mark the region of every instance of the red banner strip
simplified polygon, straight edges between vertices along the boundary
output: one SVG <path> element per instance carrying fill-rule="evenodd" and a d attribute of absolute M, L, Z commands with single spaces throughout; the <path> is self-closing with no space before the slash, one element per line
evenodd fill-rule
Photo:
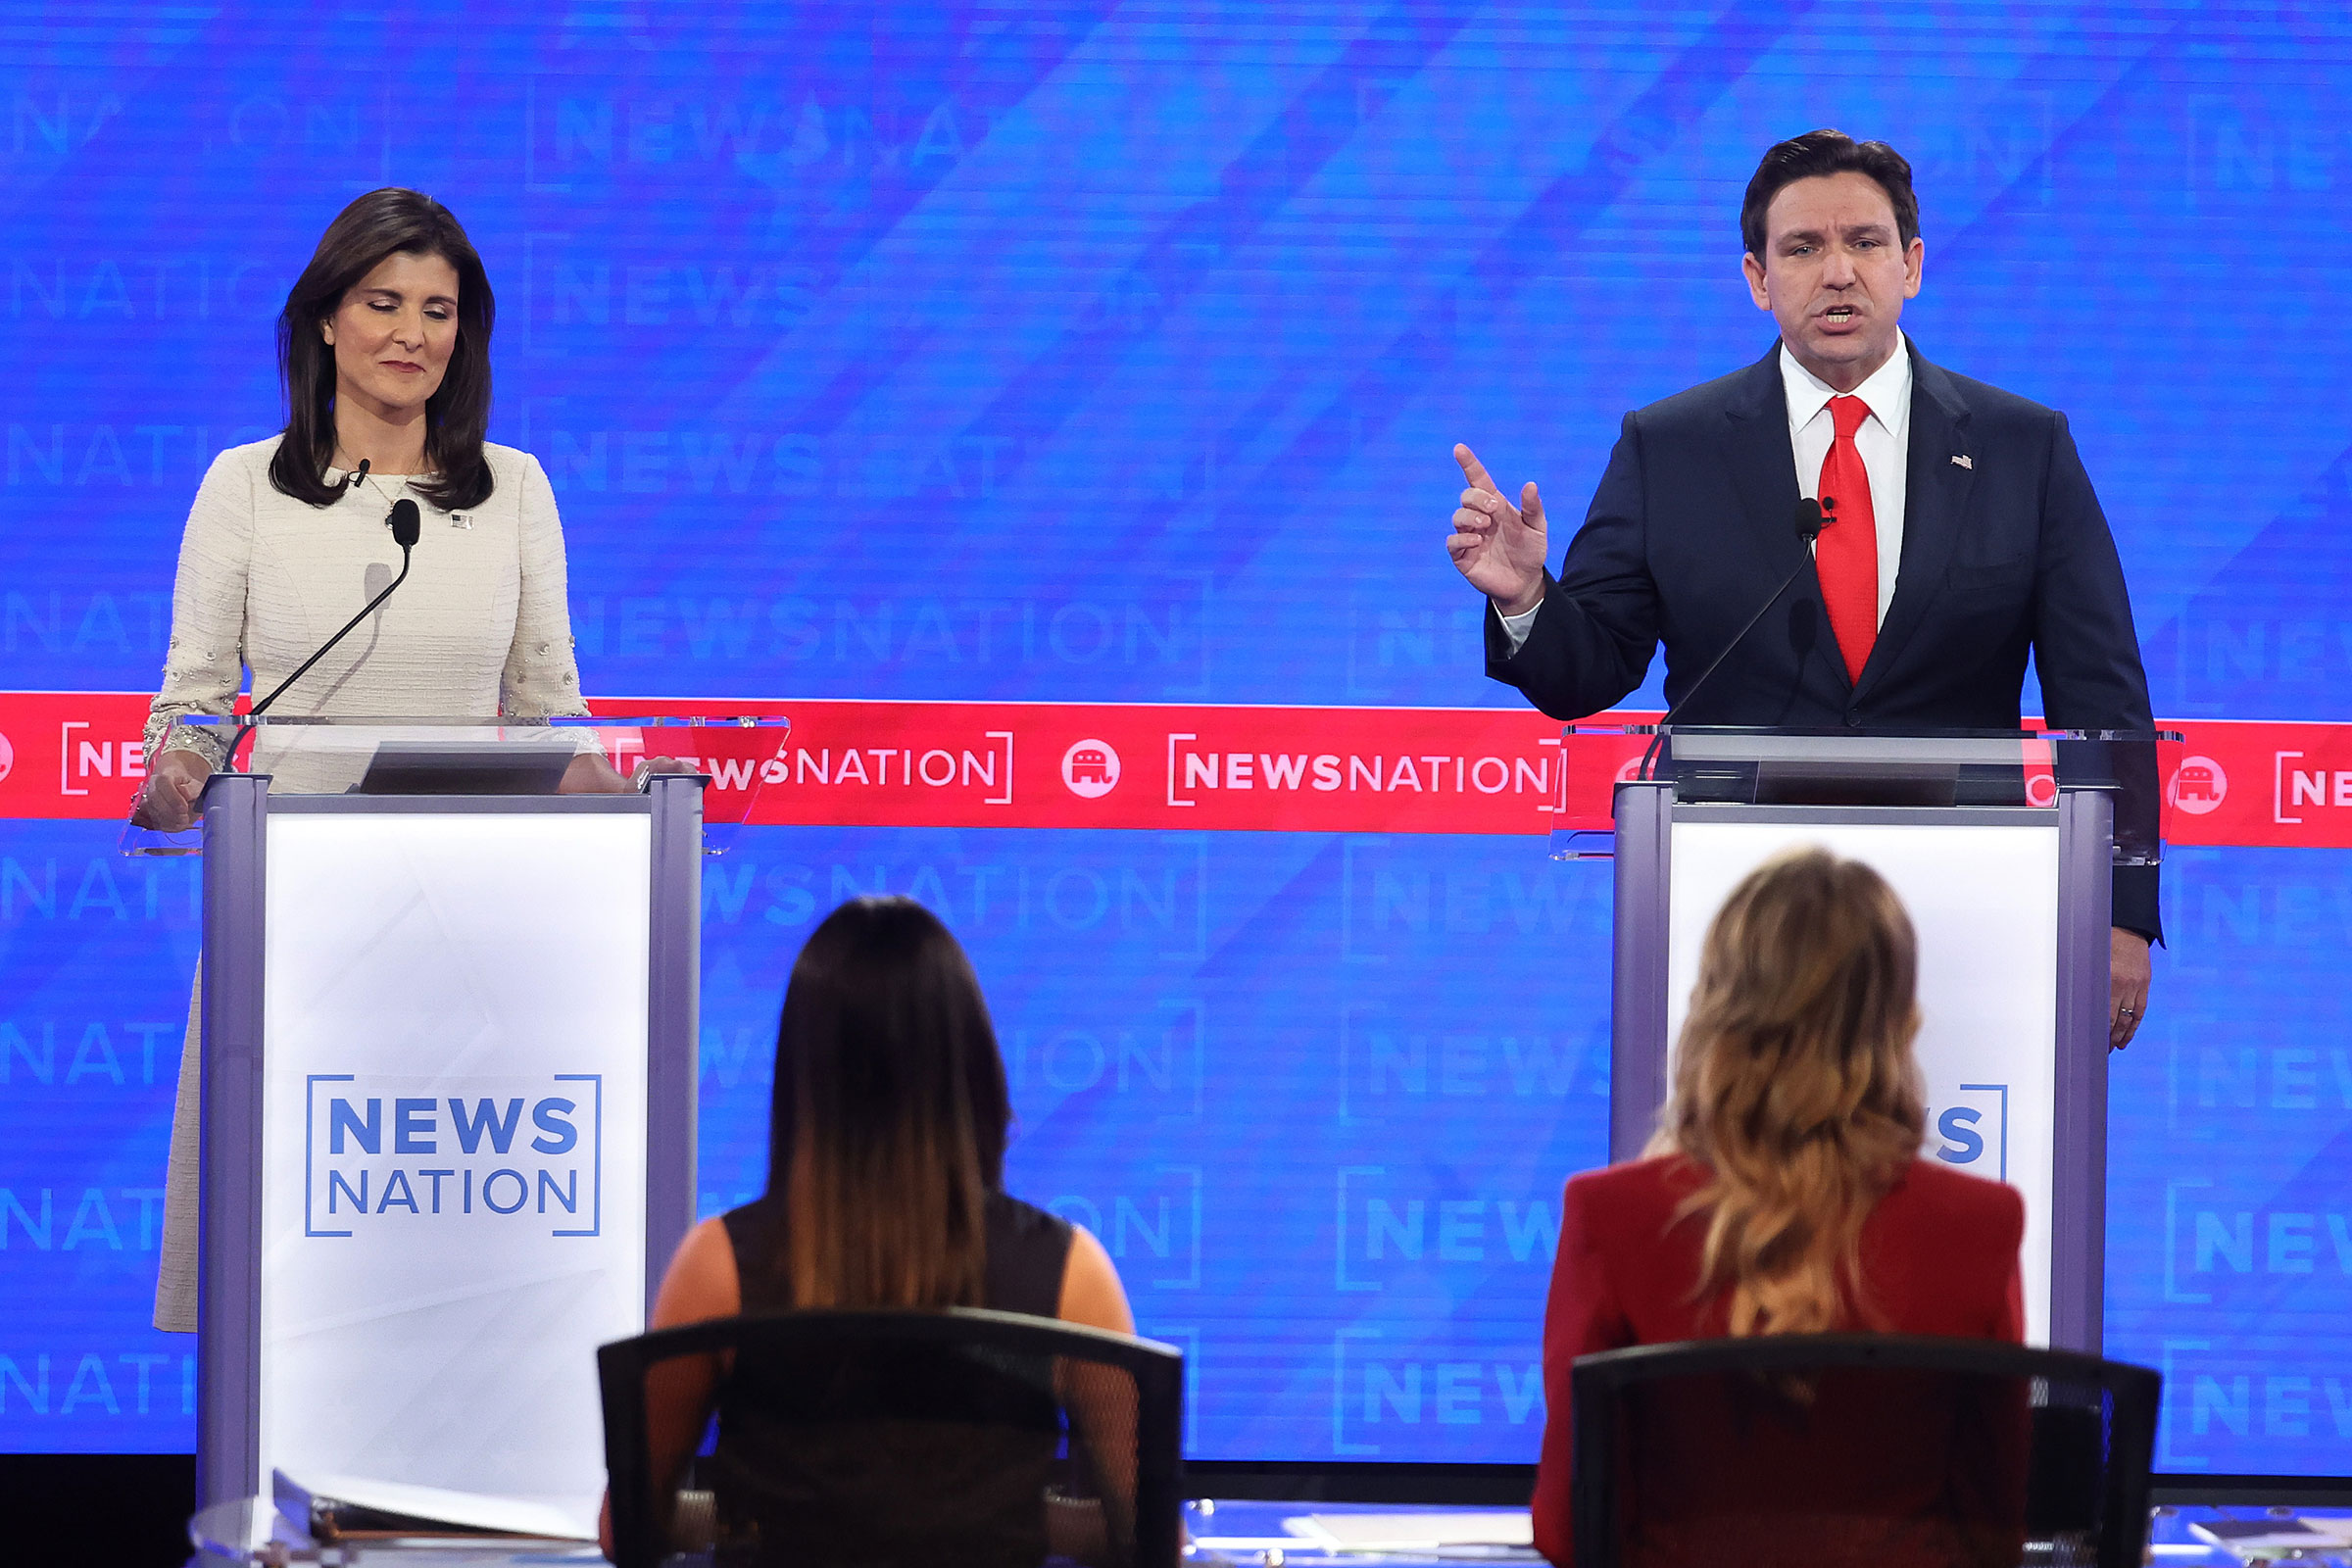
<path fill-rule="evenodd" d="M 717 778 L 711 817 L 739 817 L 758 776 L 752 821 L 823 825 L 1539 834 L 1549 831 L 1562 766 L 1559 725 L 1533 710 L 1098 704 L 606 699 L 593 705 L 607 713 L 786 713 L 793 727 L 780 753 L 758 731 L 678 732 L 711 755 L 697 760 Z M 2167 724 L 2188 736 L 2168 787 L 2171 841 L 2176 844 L 2352 848 L 2352 724 L 2200 720 Z M 131 693 L 0 693 L 0 817 L 121 819 L 143 773 L 140 741 L 149 698 Z M 1588 794 L 1582 758 L 1570 799 Z"/>

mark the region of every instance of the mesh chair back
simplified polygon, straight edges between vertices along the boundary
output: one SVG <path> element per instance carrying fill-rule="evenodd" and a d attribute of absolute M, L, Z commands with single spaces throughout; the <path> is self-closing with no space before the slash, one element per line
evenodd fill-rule
<path fill-rule="evenodd" d="M 2146 1532 L 2148 1477 L 2161 1377 L 2145 1368 L 1995 1342 L 1870 1335 L 1749 1337 L 1627 1348 L 1580 1357 L 1572 1367 L 1574 1534 L 1577 1568 L 1739 1562 L 1745 1568 L 1868 1564 L 1875 1568 L 2018 1568 L 2023 1563 L 2136 1568 Z"/>
<path fill-rule="evenodd" d="M 721 1568 L 816 1564 L 860 1568 L 948 1562 L 1008 1568 L 1067 1561 L 1130 1568 L 1173 1568 L 1179 1559 L 1182 1353 L 1164 1345 L 1052 1320 L 977 1309 L 937 1311 L 787 1312 L 714 1320 L 609 1345 L 599 1349 L 615 1556 L 619 1568 L 652 1568 L 682 1552 Z M 716 1447 L 687 1464 L 706 1428 L 676 1412 L 715 1410 Z"/>

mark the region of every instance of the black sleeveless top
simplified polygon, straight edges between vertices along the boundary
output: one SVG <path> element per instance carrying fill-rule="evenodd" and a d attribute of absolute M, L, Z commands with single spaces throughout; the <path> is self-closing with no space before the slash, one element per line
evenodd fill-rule
<path fill-rule="evenodd" d="M 984 1307 L 1046 1317 L 1057 1317 L 1061 1286 L 1072 1235 L 1069 1222 L 999 1191 L 988 1196 L 984 1211 L 985 1255 Z M 785 1252 L 784 1208 L 781 1201 L 764 1197 L 723 1215 L 740 1284 L 744 1314 L 791 1309 L 790 1285 L 782 1265 Z"/>
<path fill-rule="evenodd" d="M 708 1466 L 719 1524 L 715 1559 L 719 1564 L 906 1564 L 942 1562 L 1026 1568 L 1046 1560 L 1046 1493 L 1063 1432 L 1063 1415 L 1049 1358 L 981 1357 L 951 1346 L 905 1346 L 886 1354 L 785 1355 L 741 1351 L 718 1389 L 718 1440 Z M 1068 1222 L 999 1192 L 985 1202 L 985 1308 L 1055 1317 L 1072 1233 Z M 782 1203 L 764 1198 L 724 1215 L 747 1315 L 790 1309 Z"/>

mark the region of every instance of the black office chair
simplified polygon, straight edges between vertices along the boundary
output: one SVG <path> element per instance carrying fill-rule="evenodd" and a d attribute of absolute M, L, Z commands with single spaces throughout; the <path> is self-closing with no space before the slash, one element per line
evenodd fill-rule
<path fill-rule="evenodd" d="M 1052 1320 L 974 1308 L 934 1311 L 808 1311 L 730 1318 L 656 1332 L 599 1348 L 615 1564 L 649 1568 L 674 1559 L 733 1565 L 1021 1565 L 1070 1561 L 1119 1568 L 1174 1568 L 1180 1557 L 1182 1353 L 1164 1345 Z M 659 1451 L 690 1454 L 705 1431 L 653 1434 L 648 1427 L 648 1386 L 667 1380 L 690 1397 L 708 1390 L 716 1411 L 718 1446 L 681 1474 L 655 1474 Z"/>
<path fill-rule="evenodd" d="M 2148 1478 L 2162 1378 L 2154 1371 L 2087 1356 L 1985 1341 L 1846 1334 L 1754 1337 L 1630 1348 L 1579 1357 L 1572 1370 L 1574 1544 L 1577 1568 L 1649 1568 L 1663 1564 L 1838 1565 L 2019 1568 L 2022 1563 L 2138 1568 L 2146 1534 Z"/>

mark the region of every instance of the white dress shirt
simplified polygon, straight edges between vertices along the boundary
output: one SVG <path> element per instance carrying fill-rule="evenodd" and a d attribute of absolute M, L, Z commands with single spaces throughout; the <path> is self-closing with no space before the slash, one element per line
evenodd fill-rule
<path fill-rule="evenodd" d="M 1907 339 L 1898 332 L 1897 346 L 1886 362 L 1854 391 L 1872 411 L 1855 433 L 1855 444 L 1870 477 L 1878 558 L 1878 613 L 1882 624 L 1895 589 L 1902 545 L 1907 482 L 1908 432 L 1913 373 Z M 1835 419 L 1827 405 L 1838 392 L 1800 365 L 1784 345 L 1779 356 L 1797 478 L 1801 496 L 1817 500 L 1821 470 L 1835 436 Z M 1519 615 L 1498 615 L 1515 652 L 1523 645 L 1542 603 Z"/>
<path fill-rule="evenodd" d="M 1869 476 L 1878 554 L 1878 614 L 1882 624 L 1894 591 L 1901 552 L 1907 483 L 1908 427 L 1913 376 L 1907 342 L 1898 331 L 1897 346 L 1886 362 L 1854 391 L 1872 411 L 1853 437 Z M 1803 368 L 1784 345 L 1779 356 L 1800 494 L 1817 500 L 1821 470 L 1835 437 L 1835 418 L 1827 407 L 1838 392 Z"/>

